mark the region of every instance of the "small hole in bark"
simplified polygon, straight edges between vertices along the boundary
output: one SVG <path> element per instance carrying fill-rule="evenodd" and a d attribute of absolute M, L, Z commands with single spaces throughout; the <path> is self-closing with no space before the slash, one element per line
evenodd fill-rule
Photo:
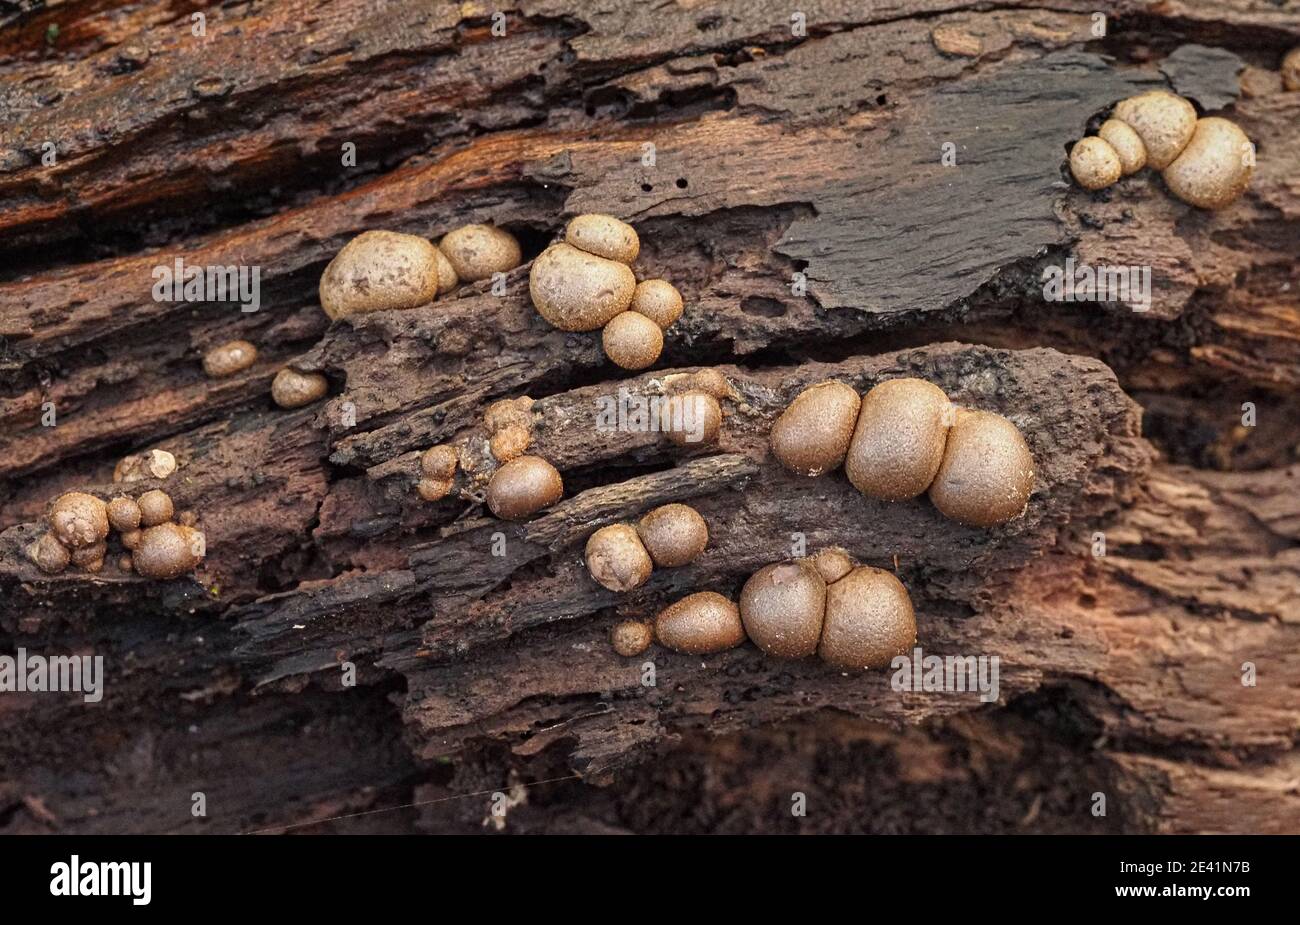
<path fill-rule="evenodd" d="M 697 28 L 701 31 L 710 31 L 719 28 L 722 24 L 722 18 L 718 15 L 710 15 L 701 18 L 696 22 Z"/>
<path fill-rule="evenodd" d="M 678 178 L 676 181 L 677 188 L 682 189 L 686 189 L 688 186 L 688 181 L 684 178 Z"/>
<path fill-rule="evenodd" d="M 749 296 L 742 300 L 740 306 L 743 313 L 756 316 L 773 318 L 784 316 L 787 310 L 786 305 L 778 300 L 756 296 Z"/>
<path fill-rule="evenodd" d="M 643 192 L 651 192 L 653 189 L 653 185 L 648 183 L 644 183 L 640 185 Z"/>

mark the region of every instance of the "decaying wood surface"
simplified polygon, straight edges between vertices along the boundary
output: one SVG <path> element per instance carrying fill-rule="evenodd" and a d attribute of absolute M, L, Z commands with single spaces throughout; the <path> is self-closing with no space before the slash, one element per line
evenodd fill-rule
<path fill-rule="evenodd" d="M 489 6 L 400 0 L 283 0 L 219 6 L 64 2 L 0 15 L 0 628 L 3 649 L 105 656 L 105 700 L 90 707 L 71 695 L 0 694 L 0 832 L 474 829 L 486 813 L 482 798 L 329 823 L 335 817 L 495 787 L 510 791 L 516 830 L 789 829 L 788 794 L 828 782 L 929 801 L 910 821 L 858 803 L 806 821 L 815 830 L 996 830 L 1002 816 L 936 784 L 1024 771 L 1021 790 L 977 791 L 1024 831 L 1300 831 L 1300 401 L 1300 93 L 1282 92 L 1276 62 L 1300 40 L 1300 10 L 1260 0 L 1200 3 L 799 3 L 807 36 L 793 35 L 789 3 L 521 3 L 508 6 L 500 37 Z M 376 227 L 435 237 L 466 221 L 492 221 L 518 234 L 529 260 L 580 211 L 620 214 L 641 233 L 638 275 L 670 278 L 688 304 L 655 371 L 626 377 L 603 360 L 596 336 L 553 331 L 530 307 L 525 263 L 498 296 L 485 281 L 422 308 L 329 323 L 315 300 L 319 271 L 349 236 Z M 789 555 L 792 533 L 895 570 L 911 591 L 926 652 L 1000 657 L 1000 696 L 891 691 L 888 673 L 844 676 L 816 662 L 775 663 L 749 645 L 708 659 L 651 650 L 656 685 L 608 646 L 609 627 L 698 589 L 735 593 L 754 569 Z M 1026 518 L 994 531 L 957 527 L 923 501 L 889 506 L 860 497 L 840 474 L 809 481 L 784 472 L 766 453 L 769 424 L 802 386 L 833 376 L 862 389 L 896 374 L 928 377 L 961 403 L 1006 413 L 1026 434 L 1041 472 Z M 1249 194 L 1221 214 L 1187 208 L 1147 172 L 1091 195 L 1066 182 L 1065 150 L 1112 101 L 1167 86 L 1237 120 L 1256 143 L 1260 161 Z M 199 516 L 210 554 L 195 579 L 157 584 L 119 571 L 43 576 L 22 556 L 48 500 L 71 487 L 106 492 L 121 455 L 157 446 L 181 464 L 162 487 Z M 707 517 L 713 539 L 702 558 L 619 597 L 587 578 L 580 553 L 591 530 L 684 499 Z M 495 521 L 480 502 L 491 464 L 481 418 L 494 399 L 534 397 L 534 449 L 563 471 L 566 499 L 523 525 Z M 597 428 L 601 398 L 661 395 L 678 372 L 719 369 L 733 388 L 719 445 L 683 452 L 654 434 Z M 1040 272 L 1072 256 L 1082 264 L 1152 266 L 1152 306 L 1045 302 Z M 262 307 L 154 302 L 152 269 L 180 257 L 188 264 L 260 266 Z M 449 499 L 425 504 L 414 492 L 417 452 L 442 441 L 462 445 L 471 464 Z M 271 406 L 268 383 L 288 360 L 331 379 L 330 400 L 292 413 Z M 768 778 L 698 787 L 699 815 L 674 804 L 697 755 L 737 773 L 771 754 Z M 201 352 L 237 336 L 259 344 L 259 363 L 228 381 L 203 377 Z M 814 730 L 839 747 L 827 772 L 800 763 Z M 1106 37 L 1092 34 L 1097 7 L 1110 14 Z M 192 793 L 207 794 L 208 817 L 191 815 Z M 862 771 L 859 747 L 884 770 Z"/>

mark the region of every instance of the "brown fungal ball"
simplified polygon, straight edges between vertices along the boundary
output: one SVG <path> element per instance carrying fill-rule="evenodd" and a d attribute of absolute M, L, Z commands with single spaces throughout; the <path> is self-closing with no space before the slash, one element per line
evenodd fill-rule
<path fill-rule="evenodd" d="M 785 658 L 803 658 L 816 652 L 821 634 L 827 591 L 826 584 L 816 569 L 807 562 L 797 561 L 768 565 L 753 574 L 745 584 L 740 595 L 739 608 L 746 633 L 766 654 Z"/>
<path fill-rule="evenodd" d="M 653 641 L 653 630 L 650 624 L 635 620 L 627 620 L 619 623 L 614 627 L 611 633 L 611 642 L 617 654 L 624 657 L 632 657 L 641 654 L 647 650 Z"/>
<path fill-rule="evenodd" d="M 489 441 L 489 447 L 494 457 L 502 463 L 518 457 L 525 452 L 531 440 L 531 431 L 518 425 L 510 425 L 493 434 Z"/>
<path fill-rule="evenodd" d="M 439 289 L 438 260 L 435 246 L 422 237 L 387 231 L 364 231 L 345 245 L 326 267 L 319 284 L 319 301 L 331 320 L 362 313 L 413 308 L 435 300 Z"/>
<path fill-rule="evenodd" d="M 722 424 L 722 411 L 717 399 L 707 393 L 696 391 L 689 391 L 670 397 L 664 404 L 664 415 L 660 423 L 669 441 L 678 446 L 697 446 L 716 442 Z"/>
<path fill-rule="evenodd" d="M 661 329 L 668 329 L 682 314 L 684 304 L 681 294 L 671 283 L 661 279 L 648 279 L 637 284 L 629 307 L 630 311 L 646 316 Z"/>
<path fill-rule="evenodd" d="M 170 521 L 174 513 L 172 498 L 160 490 L 151 490 L 141 495 L 137 502 L 140 514 L 140 525 L 146 528 L 155 526 Z"/>
<path fill-rule="evenodd" d="M 48 517 L 55 539 L 70 549 L 92 546 L 104 540 L 108 536 L 109 526 L 106 504 L 98 498 L 81 492 L 69 492 L 62 495 L 53 502 Z"/>
<path fill-rule="evenodd" d="M 510 233 L 494 226 L 482 224 L 469 224 L 448 233 L 439 244 L 439 248 L 451 264 L 461 282 L 473 282 L 488 278 L 498 272 L 506 272 L 520 265 L 522 261 L 522 252 L 517 239 Z"/>
<path fill-rule="evenodd" d="M 813 385 L 801 391 L 772 425 L 769 441 L 774 456 L 786 468 L 805 476 L 818 476 L 838 468 L 844 461 L 859 413 L 860 398 L 855 390 L 842 382 L 828 381 Z"/>
<path fill-rule="evenodd" d="M 257 360 L 257 348 L 251 343 L 244 340 L 233 340 L 211 349 L 204 355 L 202 363 L 205 373 L 212 378 L 222 378 L 232 376 L 252 366 Z"/>
<path fill-rule="evenodd" d="M 940 466 L 952 412 L 950 403 L 945 393 L 931 382 L 915 378 L 899 378 L 879 383 L 863 397 L 857 422 L 845 463 L 846 474 L 853 485 L 867 497 L 895 501 L 917 497 L 929 486 Z"/>
<path fill-rule="evenodd" d="M 680 567 L 692 561 L 706 548 L 709 538 L 708 527 L 703 517 L 693 508 L 685 504 L 673 503 L 655 508 L 642 517 L 637 526 L 639 536 L 655 565 L 659 567 Z"/>
<path fill-rule="evenodd" d="M 272 383 L 272 398 L 279 407 L 287 409 L 294 409 L 314 403 L 324 397 L 328 390 L 328 381 L 323 374 L 311 372 L 303 372 L 286 366 L 278 372 Z"/>
<path fill-rule="evenodd" d="M 137 573 L 146 578 L 162 580 L 174 579 L 193 570 L 204 557 L 204 538 L 202 533 L 189 527 L 170 523 L 164 523 L 144 530 L 133 555 L 133 564 Z"/>
<path fill-rule="evenodd" d="M 531 431 L 533 421 L 532 408 L 535 402 L 531 397 L 524 396 L 514 399 L 504 399 L 494 402 L 484 414 L 484 424 L 488 431 L 493 433 L 514 425 Z"/>
<path fill-rule="evenodd" d="M 616 316 L 605 325 L 602 334 L 602 346 L 607 357 L 617 365 L 628 370 L 640 370 L 651 366 L 660 356 L 663 346 L 663 332 L 656 323 L 644 315 L 631 311 L 625 311 Z"/>
<path fill-rule="evenodd" d="M 1288 91 L 1300 91 L 1300 45 L 1286 54 L 1281 63 L 1280 71 L 1284 88 Z"/>
<path fill-rule="evenodd" d="M 107 515 L 111 527 L 121 533 L 127 532 L 138 529 L 141 522 L 142 513 L 138 503 L 129 498 L 122 496 L 112 499 L 107 506 Z"/>
<path fill-rule="evenodd" d="M 834 583 L 848 574 L 856 567 L 856 563 L 845 549 L 838 547 L 829 547 L 820 551 L 808 560 L 818 572 L 827 585 Z"/>
<path fill-rule="evenodd" d="M 601 585 L 611 591 L 620 592 L 630 591 L 644 583 L 650 576 L 653 568 L 652 561 L 634 528 L 625 524 L 615 524 L 601 528 L 591 535 L 585 547 L 585 560 L 589 573 Z"/>
<path fill-rule="evenodd" d="M 125 549 L 132 550 L 138 548 L 141 539 L 143 531 L 139 529 L 123 532 L 120 536 L 120 540 Z"/>
<path fill-rule="evenodd" d="M 1020 432 L 1012 422 L 1001 416 L 990 412 L 961 410 L 949 432 L 941 466 L 929 490 L 929 495 L 936 508 L 947 517 L 969 526 L 990 527 L 1004 523 L 1023 515 L 1034 484 L 1034 459 Z"/>
<path fill-rule="evenodd" d="M 655 636 L 661 644 L 676 651 L 692 654 L 713 654 L 739 645 L 745 641 L 745 631 L 737 605 L 716 592 L 706 591 L 689 595 L 662 610 L 655 618 Z"/>
<path fill-rule="evenodd" d="M 123 554 L 117 561 L 117 566 L 120 571 L 127 573 L 131 572 L 133 569 L 133 561 L 132 556 L 128 554 Z"/>
<path fill-rule="evenodd" d="M 617 315 L 627 310 L 634 294 L 636 279 L 627 265 L 590 254 L 564 243 L 557 243 L 549 247 L 534 260 L 530 273 L 530 294 L 534 305 L 545 320 L 558 329 L 568 331 L 591 331 L 602 327 Z"/>
<path fill-rule="evenodd" d="M 722 373 L 712 368 L 705 368 L 689 374 L 675 374 L 664 378 L 664 389 L 671 395 L 691 391 L 703 392 L 719 400 L 734 397 L 735 393 L 730 383 Z"/>
<path fill-rule="evenodd" d="M 430 502 L 438 501 L 445 497 L 452 491 L 453 481 L 449 479 L 437 479 L 425 478 L 417 482 L 417 492 L 423 500 Z"/>
<path fill-rule="evenodd" d="M 38 539 L 27 547 L 27 553 L 32 562 L 42 571 L 49 574 L 61 572 L 68 567 L 71 558 L 69 550 L 50 532 L 46 532 Z"/>
<path fill-rule="evenodd" d="M 114 467 L 113 482 L 132 482 L 150 479 L 165 479 L 175 472 L 177 464 L 174 454 L 164 450 L 154 449 L 142 454 L 133 454 L 125 457 Z"/>
<path fill-rule="evenodd" d="M 487 503 L 493 514 L 502 519 L 515 520 L 522 519 L 558 501 L 563 496 L 563 483 L 559 472 L 547 461 L 539 457 L 525 455 L 507 462 L 494 473 L 487 488 Z"/>
<path fill-rule="evenodd" d="M 1253 151 L 1249 139 L 1239 127 L 1227 119 L 1211 117 L 1198 120 L 1191 139 L 1180 155 L 1164 170 L 1162 175 L 1168 188 L 1175 196 L 1197 207 L 1211 210 L 1224 208 L 1237 199 L 1247 188 L 1253 171 Z"/>
<path fill-rule="evenodd" d="M 1191 139 L 1197 119 L 1195 109 L 1186 99 L 1165 91 L 1150 91 L 1121 101 L 1115 106 L 1113 117 L 1131 126 L 1142 140 L 1147 156 L 1147 164 L 1157 170 L 1163 170 L 1175 159 Z"/>
<path fill-rule="evenodd" d="M 1091 136 L 1078 140 L 1071 150 L 1069 160 L 1071 172 L 1077 182 L 1087 190 L 1098 190 L 1106 187 L 1117 181 L 1122 174 L 1121 160 L 1115 149 L 1106 141 L 1099 137 Z"/>
<path fill-rule="evenodd" d="M 438 295 L 443 295 L 457 288 L 460 283 L 458 274 L 450 261 L 440 248 L 434 245 L 434 257 L 437 267 L 439 281 L 438 290 Z"/>
<path fill-rule="evenodd" d="M 859 567 L 827 588 L 825 613 L 818 653 L 822 660 L 833 666 L 846 669 L 878 668 L 888 666 L 895 657 L 907 653 L 916 643 L 916 624 L 911 600 L 904 586 L 890 573 L 876 568 Z"/>
<path fill-rule="evenodd" d="M 1107 119 L 1098 130 L 1098 136 L 1109 144 L 1119 158 L 1122 175 L 1132 174 L 1145 167 L 1147 160 L 1147 154 L 1145 146 L 1136 131 L 1126 123 L 1117 119 Z"/>
<path fill-rule="evenodd" d="M 625 264 L 631 264 L 639 254 L 639 239 L 635 230 L 629 225 L 609 215 L 599 214 L 585 214 L 574 217 L 567 225 L 565 239 L 568 244 L 594 255 Z"/>
<path fill-rule="evenodd" d="M 436 445 L 426 450 L 421 454 L 420 463 L 421 474 L 428 479 L 449 480 L 454 476 L 458 466 L 458 456 L 454 447 L 447 445 Z"/>
<path fill-rule="evenodd" d="M 103 564 L 104 559 L 107 553 L 107 545 L 102 541 L 93 545 L 72 550 L 70 554 L 71 563 L 77 566 L 93 572 L 99 571 Z"/>

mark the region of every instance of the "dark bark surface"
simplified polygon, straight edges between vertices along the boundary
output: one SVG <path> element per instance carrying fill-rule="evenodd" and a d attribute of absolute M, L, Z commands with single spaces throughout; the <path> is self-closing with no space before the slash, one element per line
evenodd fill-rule
<path fill-rule="evenodd" d="M 515 4 L 496 37 L 490 9 L 458 4 L 296 0 L 221 6 L 68 2 L 21 14 L 0 8 L 0 650 L 104 655 L 105 700 L 92 706 L 71 695 L 0 693 L 0 831 L 476 831 L 489 813 L 483 790 L 507 794 L 507 831 L 1300 831 L 1300 464 L 1300 167 L 1300 93 L 1282 91 L 1276 63 L 1300 38 L 1300 13 L 1268 2 L 1111 4 L 1108 36 L 1092 35 L 1094 3 L 803 3 L 807 37 L 792 35 L 788 4 L 655 5 L 626 1 Z M 322 267 L 353 234 L 376 227 L 436 237 L 465 222 L 492 221 L 516 233 L 529 261 L 580 211 L 614 212 L 641 233 L 637 275 L 671 279 L 687 302 L 654 371 L 626 376 L 605 361 L 596 336 L 552 330 L 530 306 L 527 263 L 508 275 L 505 296 L 481 282 L 421 308 L 328 323 L 315 294 Z M 609 628 L 699 589 L 734 595 L 754 569 L 790 555 L 795 534 L 895 571 L 911 591 L 926 652 L 999 656 L 1001 696 L 891 691 L 888 671 L 849 677 L 815 662 L 774 662 L 749 645 L 707 659 L 655 650 L 628 661 L 610 649 Z M 897 374 L 927 377 L 960 403 L 1007 414 L 1027 436 L 1040 473 L 1026 517 L 995 531 L 958 527 L 923 501 L 890 505 L 864 499 L 840 473 L 811 481 L 784 472 L 766 451 L 769 425 L 801 387 L 834 376 L 862 389 Z M 1116 99 L 1165 86 L 1241 123 L 1260 160 L 1248 195 L 1218 214 L 1181 205 L 1149 171 L 1090 195 L 1067 182 L 1066 149 Z M 153 583 L 117 570 L 44 576 L 23 555 L 49 499 L 71 488 L 108 493 L 121 456 L 154 447 L 175 453 L 180 469 L 162 485 L 205 531 L 209 555 L 194 579 Z M 671 500 L 690 501 L 711 524 L 706 554 L 624 596 L 607 592 L 587 577 L 581 549 L 591 531 Z M 566 499 L 523 525 L 493 520 L 481 502 L 493 466 L 482 416 L 495 399 L 534 397 L 533 449 L 563 471 Z M 718 369 L 732 386 L 719 445 L 682 452 L 655 434 L 597 429 L 597 402 L 620 392 L 653 397 L 700 368 Z M 1152 266 L 1152 308 L 1044 301 L 1040 271 L 1071 256 L 1083 264 Z M 154 301 L 152 269 L 180 257 L 190 264 L 260 266 L 262 309 Z M 419 451 L 438 442 L 461 445 L 467 464 L 448 499 L 426 504 L 414 491 Z M 269 381 L 286 361 L 330 378 L 329 400 L 292 413 L 270 404 Z M 259 344 L 259 363 L 230 380 L 207 380 L 198 362 L 205 349 L 238 336 Z M 809 794 L 808 817 L 790 816 L 794 791 Z M 207 794 L 208 817 L 190 815 L 193 793 Z M 339 167 L 344 144 L 356 145 L 356 167 Z M 206 36 L 191 34 L 192 12 L 206 13 Z"/>

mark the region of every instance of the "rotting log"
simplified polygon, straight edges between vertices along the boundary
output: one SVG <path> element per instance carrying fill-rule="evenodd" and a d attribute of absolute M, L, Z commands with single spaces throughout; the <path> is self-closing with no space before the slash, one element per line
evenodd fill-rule
<path fill-rule="evenodd" d="M 768 2 L 661 8 L 624 0 L 516 4 L 496 37 L 489 8 L 409 2 L 275 2 L 209 8 L 203 39 L 172 6 L 59 3 L 0 22 L 0 647 L 105 656 L 104 702 L 0 693 L 0 831 L 476 830 L 486 812 L 480 799 L 329 822 L 348 813 L 563 777 L 523 794 L 507 825 L 517 830 L 790 830 L 788 792 L 818 788 L 834 812 L 802 822 L 804 830 L 1300 831 L 1296 738 L 1300 723 L 1300 509 L 1295 435 L 1300 424 L 1300 94 L 1281 92 L 1276 61 L 1300 40 L 1300 13 L 1267 2 L 1107 4 L 1108 35 L 1093 35 L 1095 3 L 803 3 L 807 36 L 792 35 L 789 8 Z M 352 234 L 375 227 L 435 236 L 468 221 L 492 221 L 516 232 L 531 259 L 575 212 L 610 211 L 635 223 L 644 242 L 637 272 L 671 279 L 687 299 L 657 370 L 625 378 L 603 361 L 596 337 L 551 330 L 528 302 L 526 265 L 509 274 L 504 297 L 482 282 L 425 307 L 329 324 L 315 300 L 320 269 Z M 749 646 L 703 660 L 652 649 L 656 686 L 608 647 L 609 626 L 705 587 L 733 594 L 756 567 L 789 555 L 792 533 L 895 570 L 913 593 L 926 652 L 998 655 L 1001 698 L 891 691 L 887 672 L 848 678 L 817 663 L 776 663 Z M 922 501 L 888 506 L 857 496 L 842 475 L 796 479 L 767 456 L 766 428 L 800 387 L 833 376 L 861 388 L 895 374 L 926 376 L 960 402 L 1008 414 L 1024 431 L 1042 471 L 1026 518 L 994 531 L 956 527 Z M 21 555 L 49 498 L 72 487 L 108 490 L 118 458 L 153 446 L 174 452 L 181 467 L 164 487 L 200 517 L 210 552 L 196 579 L 154 584 L 120 572 L 43 576 Z M 1112 101 L 1148 87 L 1169 87 L 1237 120 L 1257 144 L 1260 163 L 1248 195 L 1221 214 L 1190 210 L 1145 172 L 1094 196 L 1068 184 L 1064 151 Z M 454 496 L 430 505 L 413 493 L 416 453 L 439 441 L 482 448 L 482 413 L 494 399 L 535 397 L 534 449 L 564 472 L 566 500 L 523 525 L 495 522 L 480 504 L 483 469 L 461 474 Z M 619 597 L 587 580 L 580 549 L 593 528 L 685 499 L 708 517 L 714 540 L 699 561 Z M 671 374 L 710 367 L 733 386 L 720 445 L 682 453 L 654 434 L 596 429 L 600 397 L 660 394 Z M 260 266 L 262 309 L 153 301 L 151 270 L 178 257 L 191 264 Z M 1065 261 L 1153 268 L 1151 307 L 1043 301 L 1041 271 Z M 290 413 L 268 402 L 269 379 L 289 359 L 332 380 L 330 401 Z M 201 351 L 236 336 L 259 344 L 259 364 L 220 384 L 202 376 Z M 861 794 L 907 796 L 914 815 L 902 819 Z M 193 792 L 208 794 L 209 817 L 190 815 Z M 1110 799 L 1105 819 L 1090 814 L 1096 791 Z M 339 684 L 343 662 L 357 666 L 357 686 Z M 1242 403 L 1256 405 L 1258 426 L 1242 427 Z M 339 167 L 343 144 L 356 145 L 356 166 Z"/>

